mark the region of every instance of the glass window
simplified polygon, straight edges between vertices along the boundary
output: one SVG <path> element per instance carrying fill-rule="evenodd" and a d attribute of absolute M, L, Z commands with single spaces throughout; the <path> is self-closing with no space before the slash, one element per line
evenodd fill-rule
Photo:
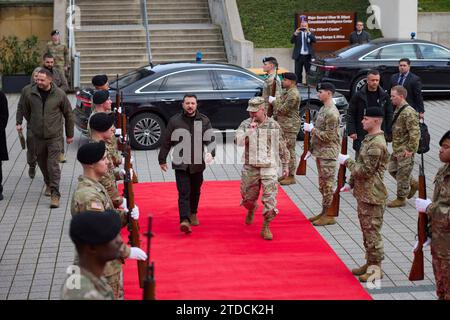
<path fill-rule="evenodd" d="M 380 49 L 380 59 L 393 59 L 398 60 L 402 58 L 417 59 L 417 57 L 415 49 L 413 44 L 401 44 L 397 45 L 392 45 L 384 47 Z"/>
<path fill-rule="evenodd" d="M 126 74 L 120 78 L 119 79 L 119 88 L 122 88 L 127 86 L 133 83 L 151 75 L 155 73 L 155 72 L 151 70 L 152 69 L 148 67 L 144 67 Z M 112 88 L 116 88 L 117 84 L 114 78 L 114 81 L 110 82 L 110 87 Z"/>
<path fill-rule="evenodd" d="M 357 55 L 361 56 L 363 52 L 371 50 L 368 48 L 373 47 L 373 45 L 369 43 L 365 43 L 367 44 L 355 45 L 348 47 L 346 47 L 335 52 L 336 55 L 342 58 L 345 58 Z"/>
<path fill-rule="evenodd" d="M 213 90 L 213 86 L 210 77 L 209 71 L 205 70 L 189 70 L 191 71 L 182 72 L 170 75 L 166 77 L 167 79 L 164 85 L 160 89 L 160 91 L 177 91 L 188 92 L 209 90 Z"/>
<path fill-rule="evenodd" d="M 161 77 L 161 78 L 153 82 L 142 89 L 141 92 L 154 92 L 159 91 L 159 89 L 161 85 L 165 78 L 166 77 Z"/>
<path fill-rule="evenodd" d="M 450 52 L 446 50 L 443 48 L 437 46 L 424 44 L 419 44 L 419 47 L 422 53 L 423 58 L 426 59 L 449 59 L 450 61 Z"/>
<path fill-rule="evenodd" d="M 365 59 L 362 60 L 372 60 L 379 59 L 378 54 L 381 51 L 379 50 L 375 50 L 375 51 L 363 58 Z"/>
<path fill-rule="evenodd" d="M 259 90 L 262 86 L 262 82 L 261 82 L 254 78 L 249 75 L 240 72 L 220 70 L 216 70 L 217 74 L 220 80 L 222 80 L 223 86 L 223 90 Z"/>

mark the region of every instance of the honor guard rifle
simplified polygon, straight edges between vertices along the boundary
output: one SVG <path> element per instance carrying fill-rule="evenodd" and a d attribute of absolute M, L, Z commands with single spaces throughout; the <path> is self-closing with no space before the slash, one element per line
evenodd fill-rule
<path fill-rule="evenodd" d="M 128 126 L 128 120 L 124 104 L 123 103 L 123 94 L 121 91 L 120 96 L 120 105 L 119 109 L 120 111 L 121 137 L 119 138 L 118 145 L 122 146 L 118 148 L 124 154 L 128 154 L 128 155 L 130 159 L 130 167 L 133 171 L 132 180 L 133 183 L 138 183 L 138 178 L 137 174 L 133 169 L 133 165 L 131 162 L 131 149 L 129 136 L 128 131 L 129 133 Z M 128 148 L 129 149 L 126 153 L 124 150 Z"/>
<path fill-rule="evenodd" d="M 310 132 L 304 132 L 304 149 L 302 154 L 296 171 L 296 175 L 306 175 L 307 164 L 307 160 L 305 158 L 309 151 L 310 143 Z M 311 120 L 310 117 L 310 87 L 308 83 L 308 99 L 305 108 L 305 119 L 304 123 L 308 123 L 309 124 Z"/>
<path fill-rule="evenodd" d="M 275 97 L 276 93 L 277 84 L 278 72 L 278 66 L 277 64 L 275 71 L 275 77 L 273 83 L 272 81 L 271 92 L 271 96 Z M 273 108 L 274 110 L 273 104 L 269 102 L 268 110 L 267 113 L 268 117 L 274 116 L 273 115 Z"/>
<path fill-rule="evenodd" d="M 144 281 L 143 294 L 143 300 L 156 300 L 155 293 L 155 289 L 154 266 L 154 262 L 152 262 L 150 258 L 151 250 L 151 238 L 154 236 L 152 232 L 152 216 L 148 216 L 148 230 L 146 234 L 147 240 L 147 261 L 145 277 Z"/>
<path fill-rule="evenodd" d="M 120 75 L 116 74 L 116 86 L 115 107 L 115 111 L 114 109 L 115 115 L 115 125 L 119 132 L 118 136 L 117 136 L 119 140 L 117 146 L 119 151 L 123 151 L 123 146 L 121 142 L 122 138 L 122 134 L 121 131 L 122 125 L 121 120 L 122 122 L 121 105 L 121 101 L 122 97 L 121 92 L 119 86 L 119 76 Z"/>

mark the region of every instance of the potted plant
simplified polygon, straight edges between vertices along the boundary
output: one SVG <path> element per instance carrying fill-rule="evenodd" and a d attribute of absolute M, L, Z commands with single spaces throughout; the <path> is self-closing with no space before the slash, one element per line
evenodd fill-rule
<path fill-rule="evenodd" d="M 6 93 L 14 93 L 21 92 L 22 88 L 30 82 L 32 71 L 39 65 L 40 53 L 38 46 L 38 38 L 34 36 L 29 37 L 22 41 L 21 41 L 15 36 L 10 36 L 8 37 L 3 37 L 0 41 L 0 72 L 2 75 L 2 90 Z"/>

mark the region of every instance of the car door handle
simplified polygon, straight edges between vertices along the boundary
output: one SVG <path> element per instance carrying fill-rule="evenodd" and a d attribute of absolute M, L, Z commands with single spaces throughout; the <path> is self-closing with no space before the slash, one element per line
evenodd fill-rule
<path fill-rule="evenodd" d="M 168 102 L 173 102 L 176 100 L 174 99 L 161 99 L 161 101 Z"/>
<path fill-rule="evenodd" d="M 237 97 L 226 97 L 225 100 L 232 101 L 240 99 Z"/>

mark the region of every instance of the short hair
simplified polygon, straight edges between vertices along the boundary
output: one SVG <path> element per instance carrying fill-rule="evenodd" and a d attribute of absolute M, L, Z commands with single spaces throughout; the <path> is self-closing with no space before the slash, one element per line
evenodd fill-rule
<path fill-rule="evenodd" d="M 401 58 L 399 61 L 399 65 L 401 62 L 405 62 L 409 65 L 411 65 L 411 62 L 409 58 Z"/>
<path fill-rule="evenodd" d="M 367 76 L 372 75 L 380 75 L 379 71 L 375 69 L 372 69 L 367 72 Z"/>
<path fill-rule="evenodd" d="M 33 70 L 32 75 L 34 75 L 34 74 L 39 72 L 42 71 L 40 70 L 44 68 L 40 67 L 37 67 Z"/>
<path fill-rule="evenodd" d="M 182 101 L 185 102 L 185 99 L 188 98 L 195 98 L 195 99 L 197 103 L 198 99 L 196 95 L 194 94 L 189 93 L 185 94 Z"/>
<path fill-rule="evenodd" d="M 360 20 L 355 23 L 358 24 L 360 23 L 364 25 L 364 22 Z"/>
<path fill-rule="evenodd" d="M 391 91 L 394 90 L 400 95 L 402 95 L 405 99 L 407 96 L 407 89 L 404 87 L 400 85 L 396 85 L 398 86 L 394 86 L 391 90 Z"/>
<path fill-rule="evenodd" d="M 43 56 L 43 60 L 51 58 L 54 59 L 54 56 L 51 54 L 47 52 L 47 54 L 46 52 Z"/>
<path fill-rule="evenodd" d="M 49 78 L 53 79 L 53 75 L 50 71 L 45 68 L 40 68 L 42 69 L 38 71 L 38 73 L 43 74 L 44 74 Z"/>

